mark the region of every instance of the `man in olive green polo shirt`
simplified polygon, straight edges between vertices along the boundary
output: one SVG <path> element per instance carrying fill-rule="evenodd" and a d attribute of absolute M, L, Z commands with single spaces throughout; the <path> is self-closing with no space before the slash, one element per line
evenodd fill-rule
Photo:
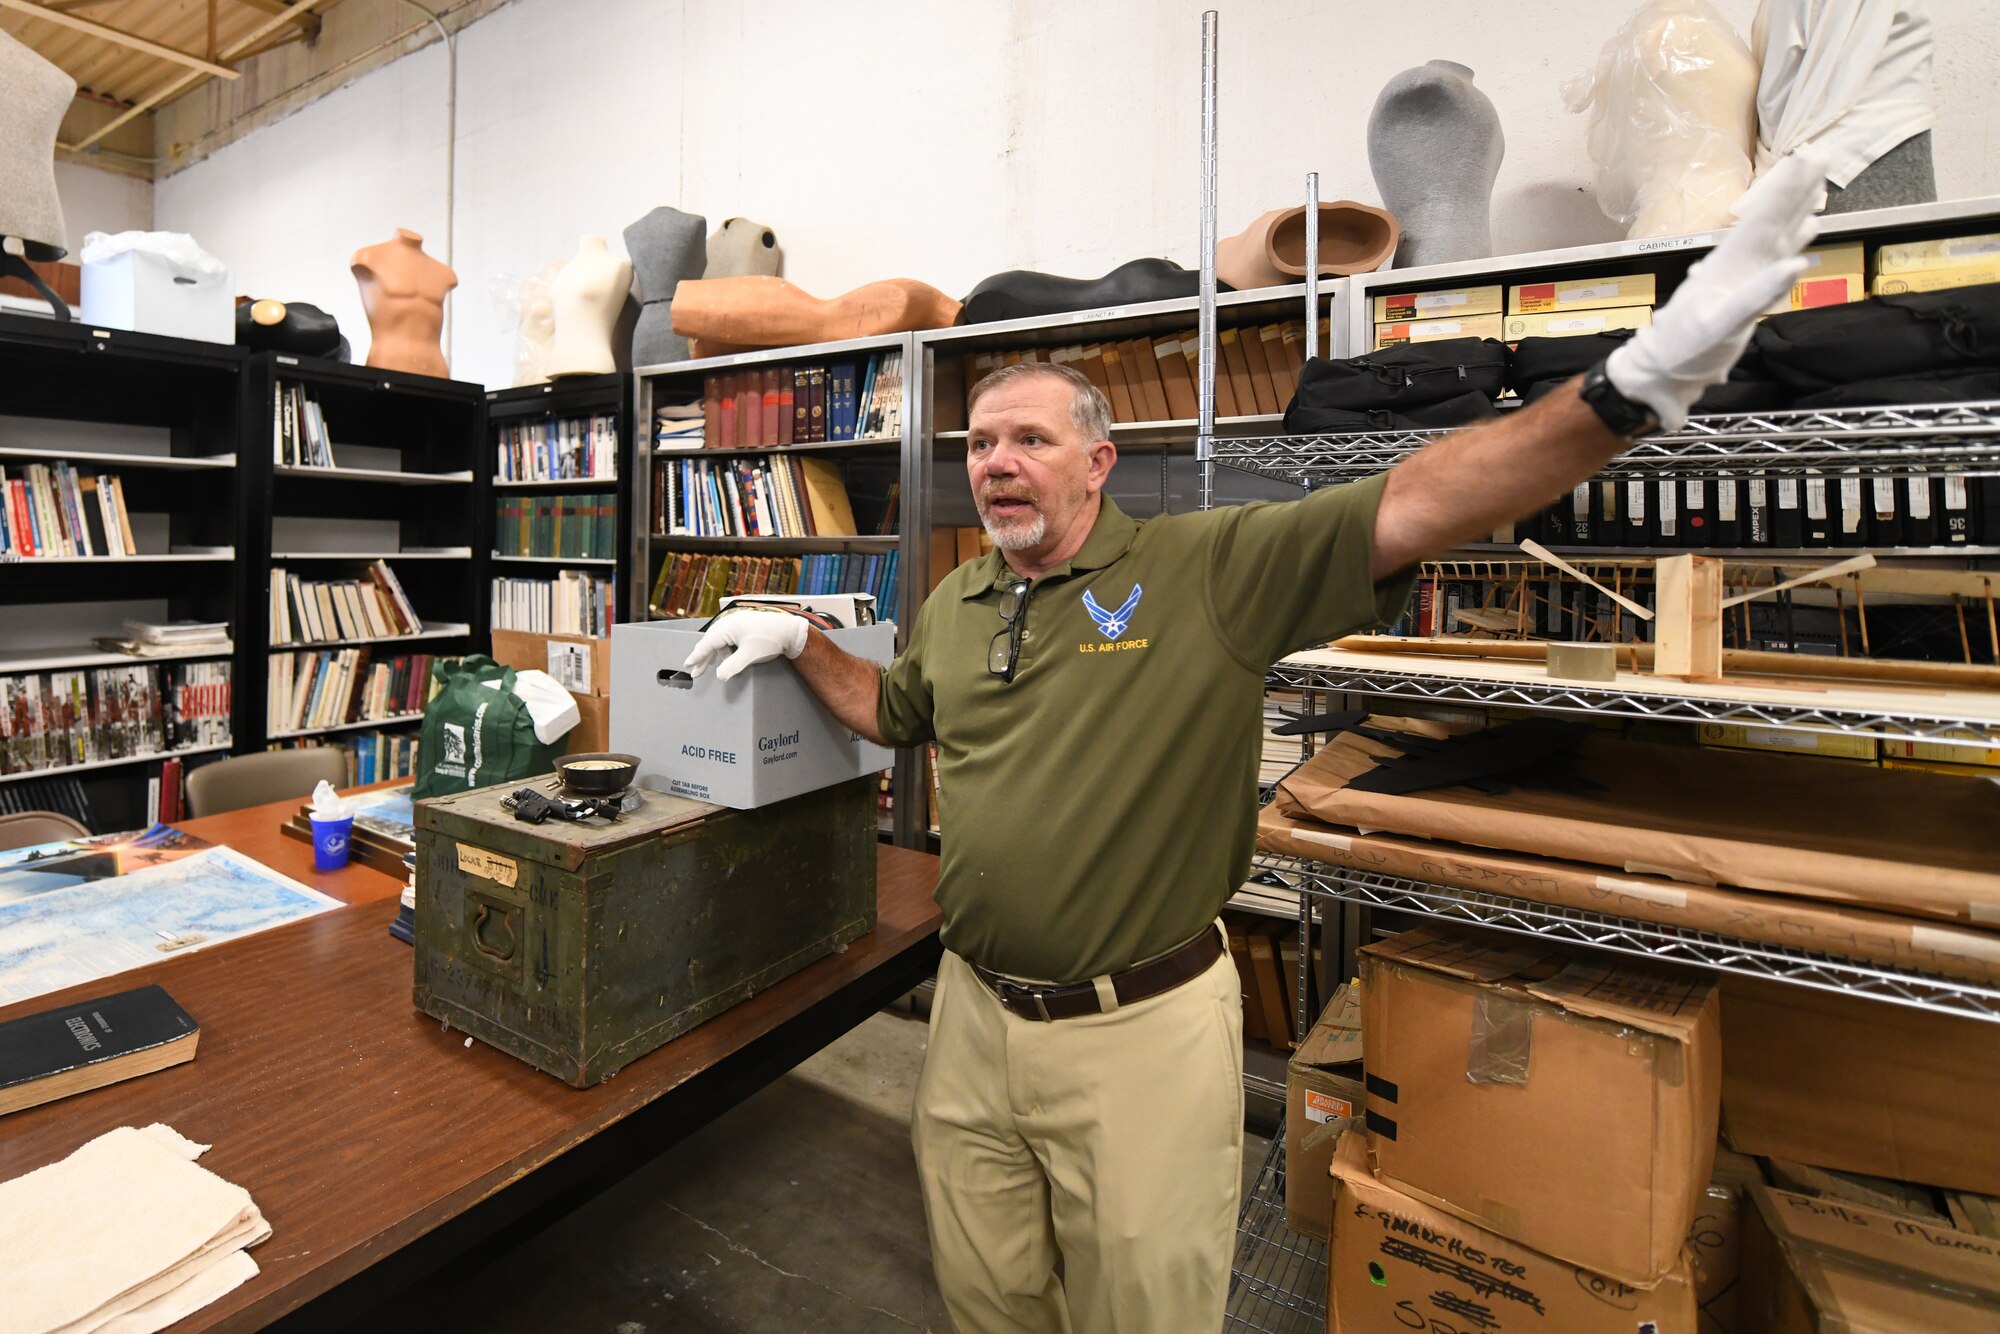
<path fill-rule="evenodd" d="M 1537 509 L 1595 472 L 1636 434 L 1679 423 L 1702 389 L 1725 378 L 1756 319 L 1803 269 L 1818 165 L 1789 160 L 1738 203 L 1739 223 L 1655 319 L 1597 370 L 1523 410 L 1432 444 L 1380 476 L 1292 501 L 1131 520 L 1103 493 L 1115 456 L 1104 397 L 1071 369 L 1029 362 L 990 374 L 970 394 L 967 468 L 975 502 L 997 549 L 949 574 L 925 603 L 903 654 L 886 670 L 846 655 L 796 617 L 752 612 L 721 617 L 687 661 L 694 673 L 722 657 L 722 676 L 785 655 L 840 721 L 886 744 L 937 743 L 945 952 L 912 1123 L 939 1285 L 961 1331 L 1216 1331 L 1222 1320 L 1240 1172 L 1242 1124 L 1240 991 L 1215 921 L 1250 863 L 1264 670 L 1287 652 L 1398 616 L 1418 562 Z"/>

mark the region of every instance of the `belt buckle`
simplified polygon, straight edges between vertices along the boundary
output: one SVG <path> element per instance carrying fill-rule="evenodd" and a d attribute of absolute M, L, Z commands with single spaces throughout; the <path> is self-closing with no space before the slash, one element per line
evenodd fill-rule
<path fill-rule="evenodd" d="M 1041 1021 L 1046 1022 L 1054 1022 L 1045 1005 L 1044 993 L 1040 988 L 1032 987 L 1003 977 L 997 979 L 1006 999 L 1018 1002 L 1031 1000 Z"/>

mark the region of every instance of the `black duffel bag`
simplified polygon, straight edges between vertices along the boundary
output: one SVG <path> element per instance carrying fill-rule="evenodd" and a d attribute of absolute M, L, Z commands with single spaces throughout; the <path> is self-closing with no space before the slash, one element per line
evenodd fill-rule
<path fill-rule="evenodd" d="M 1754 342 L 1772 376 L 1801 391 L 1814 392 L 1854 383 L 1956 368 L 2000 365 L 2000 283 L 1930 292 L 1875 297 L 1864 301 L 1774 315 L 1763 322 L 1754 333 Z"/>
<path fill-rule="evenodd" d="M 1293 433 L 1321 435 L 1437 429 L 1465 425 L 1497 417 L 1499 412 L 1493 401 L 1482 393 L 1471 391 L 1439 403 L 1412 408 L 1405 413 L 1383 408 L 1360 410 L 1323 408 L 1313 415 L 1316 423 L 1310 430 Z"/>
<path fill-rule="evenodd" d="M 1975 367 L 1931 371 L 1852 382 L 1799 397 L 1794 406 L 1801 409 L 1932 404 L 2000 399 L 2000 367 Z"/>
<path fill-rule="evenodd" d="M 1561 381 L 1589 370 L 1633 337 L 1637 330 L 1610 330 L 1586 334 L 1555 337 L 1539 336 L 1522 338 L 1515 343 L 1509 354 L 1507 384 L 1526 398 L 1527 389 L 1544 381 Z"/>
<path fill-rule="evenodd" d="M 1285 431 L 1298 435 L 1341 428 L 1328 413 L 1351 413 L 1382 409 L 1402 415 L 1474 392 L 1492 400 L 1505 385 L 1506 349 L 1498 340 L 1463 338 L 1396 346 L 1345 360 L 1308 359 L 1301 373 L 1299 386 L 1284 414 Z"/>

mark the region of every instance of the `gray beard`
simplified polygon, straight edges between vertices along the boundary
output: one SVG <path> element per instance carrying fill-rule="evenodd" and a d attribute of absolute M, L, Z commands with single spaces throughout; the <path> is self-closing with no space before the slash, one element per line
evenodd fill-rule
<path fill-rule="evenodd" d="M 1047 526 L 1046 516 L 1036 509 L 1032 522 L 1025 524 L 1017 524 L 1003 528 L 982 516 L 983 526 L 997 548 L 1003 551 L 1019 551 L 1037 546 L 1045 539 Z"/>

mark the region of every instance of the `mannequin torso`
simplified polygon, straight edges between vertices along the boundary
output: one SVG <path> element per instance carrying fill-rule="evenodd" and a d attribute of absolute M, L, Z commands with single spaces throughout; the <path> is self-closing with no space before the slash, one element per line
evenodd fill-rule
<path fill-rule="evenodd" d="M 675 287 L 682 281 L 702 278 L 706 263 L 705 218 L 665 206 L 654 209 L 625 228 L 623 234 L 636 274 L 642 307 L 633 336 L 632 364 L 642 366 L 687 359 L 687 340 L 672 331 L 670 306 Z"/>
<path fill-rule="evenodd" d="M 351 265 L 371 328 L 371 344 L 366 366 L 438 376 L 448 375 L 448 364 L 440 346 L 444 299 L 459 281 L 452 269 L 421 251 L 422 235 L 399 227 L 394 239 L 356 251 Z"/>
<path fill-rule="evenodd" d="M 558 273 L 549 290 L 554 314 L 554 333 L 545 373 L 551 378 L 562 375 L 607 373 L 617 369 L 610 336 L 631 285 L 632 264 L 610 254 L 602 237 L 586 235 L 581 240 L 577 253 Z"/>

